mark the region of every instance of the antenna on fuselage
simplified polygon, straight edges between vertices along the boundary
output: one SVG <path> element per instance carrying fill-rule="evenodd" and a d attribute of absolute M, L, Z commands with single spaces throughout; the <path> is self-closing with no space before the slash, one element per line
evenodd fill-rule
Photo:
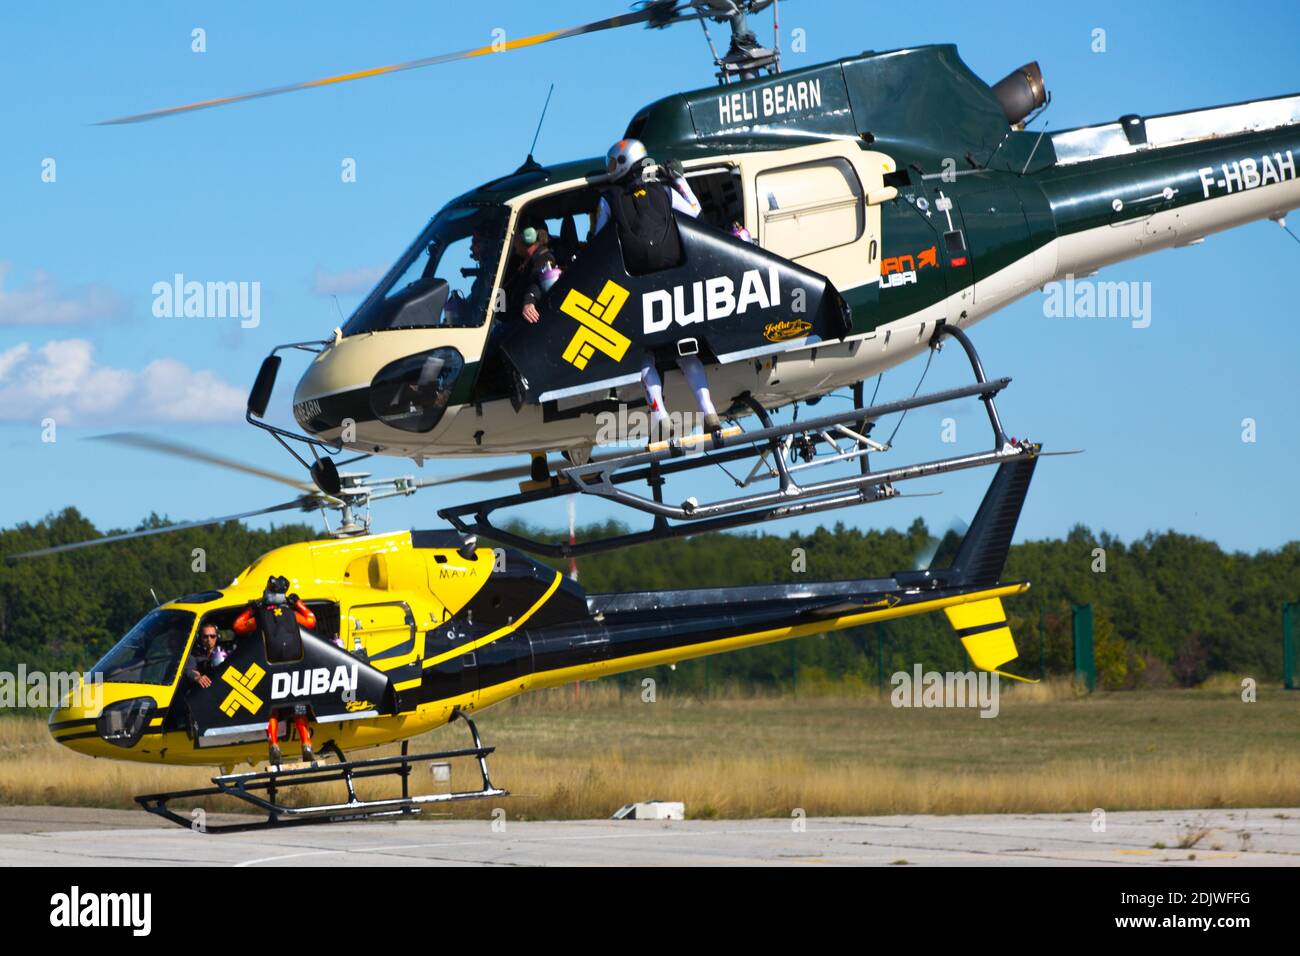
<path fill-rule="evenodd" d="M 535 133 L 534 138 L 528 152 L 524 167 L 528 167 L 537 165 L 533 154 L 538 141 L 544 120 L 547 113 L 554 89 L 554 83 L 551 83 L 545 103 Z"/>
<path fill-rule="evenodd" d="M 773 50 L 775 58 L 772 73 L 781 73 L 780 62 L 780 33 L 779 10 L 779 0 L 773 0 L 773 20 L 774 42 Z"/>

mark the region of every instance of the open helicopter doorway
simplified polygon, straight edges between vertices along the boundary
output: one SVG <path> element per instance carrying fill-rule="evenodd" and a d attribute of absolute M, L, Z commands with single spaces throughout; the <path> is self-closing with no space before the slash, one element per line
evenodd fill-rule
<path fill-rule="evenodd" d="M 501 343 L 525 322 L 522 313 L 525 293 L 532 278 L 527 272 L 528 256 L 522 252 L 522 233 L 529 228 L 537 230 L 539 241 L 550 249 L 561 272 L 572 266 L 585 250 L 593 232 L 597 214 L 600 188 L 584 182 L 575 188 L 564 189 L 526 202 L 515 217 L 502 247 L 505 261 L 490 312 L 490 323 L 481 358 L 482 370 L 471 393 L 471 401 L 479 404 L 514 397 L 514 376 L 501 351 Z"/>
<path fill-rule="evenodd" d="M 523 272 L 527 259 L 521 254 L 517 240 L 524 230 L 532 227 L 551 251 L 562 274 L 578 264 L 594 237 L 603 182 L 583 184 L 553 192 L 523 204 L 503 245 L 506 258 L 482 358 L 483 370 L 474 387 L 472 401 L 480 403 L 515 397 L 512 371 L 501 353 L 500 344 L 522 321 L 523 294 L 530 279 Z M 686 177 L 702 206 L 699 220 L 728 233 L 735 224 L 746 224 L 741 171 L 733 164 L 713 164 L 685 171 Z"/>

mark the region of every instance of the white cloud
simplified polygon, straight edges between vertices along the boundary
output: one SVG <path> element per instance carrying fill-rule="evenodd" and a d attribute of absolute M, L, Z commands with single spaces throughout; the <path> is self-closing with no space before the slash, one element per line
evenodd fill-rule
<path fill-rule="evenodd" d="M 195 370 L 174 359 L 156 359 L 140 370 L 114 368 L 96 362 L 93 343 L 82 339 L 62 339 L 35 348 L 25 342 L 0 352 L 0 421 L 38 422 L 48 416 L 62 425 L 92 421 L 125 425 L 144 422 L 198 423 L 238 421 L 244 413 L 245 395 L 207 370 Z"/>
<path fill-rule="evenodd" d="M 335 273 L 327 272 L 317 269 L 313 277 L 312 292 L 318 295 L 344 295 L 368 292 L 386 272 L 385 267 L 363 267 Z"/>
<path fill-rule="evenodd" d="M 42 270 L 36 270 L 25 287 L 7 291 L 4 286 L 11 268 L 10 262 L 0 261 L 0 326 L 23 326 L 75 324 L 119 314 L 124 310 L 122 300 L 110 289 L 103 286 L 89 285 L 63 290 L 58 288 L 50 275 Z"/>

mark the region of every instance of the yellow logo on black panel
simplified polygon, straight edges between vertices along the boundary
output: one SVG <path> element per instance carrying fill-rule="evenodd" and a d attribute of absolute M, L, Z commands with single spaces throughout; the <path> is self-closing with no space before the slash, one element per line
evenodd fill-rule
<path fill-rule="evenodd" d="M 777 343 L 788 341 L 806 336 L 812 329 L 811 323 L 803 320 L 782 320 L 769 323 L 764 327 L 763 337 L 770 342 Z"/>
<path fill-rule="evenodd" d="M 264 702 L 253 692 L 265 675 L 265 670 L 256 663 L 251 663 L 245 672 L 241 673 L 233 666 L 227 668 L 221 675 L 222 680 L 231 685 L 232 689 L 220 706 L 220 711 L 228 717 L 233 717 L 241 705 L 255 715 Z"/>
<path fill-rule="evenodd" d="M 578 321 L 581 326 L 563 352 L 563 360 L 584 371 L 592 357 L 598 350 L 616 362 L 621 362 L 631 343 L 628 338 L 613 328 L 613 324 L 629 297 L 629 291 L 612 281 L 607 281 L 603 289 L 594 301 L 576 290 L 570 290 L 560 307 L 560 311 Z"/>

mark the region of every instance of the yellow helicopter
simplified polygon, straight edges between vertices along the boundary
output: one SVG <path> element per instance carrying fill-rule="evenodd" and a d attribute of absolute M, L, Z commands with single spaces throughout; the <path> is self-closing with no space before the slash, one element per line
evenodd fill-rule
<path fill-rule="evenodd" d="M 171 809 L 170 801 L 232 796 L 267 814 L 265 820 L 200 826 L 209 833 L 416 813 L 424 804 L 503 795 L 488 775 L 488 754 L 471 715 L 522 692 L 942 609 L 977 667 L 996 672 L 1018 655 L 1001 600 L 1024 592 L 1029 584 L 1000 582 L 1009 544 L 1037 462 L 1036 446 L 1027 446 L 1024 457 L 1001 464 L 967 533 L 931 561 L 931 568 L 865 580 L 588 595 L 569 577 L 513 549 L 484 547 L 455 531 L 414 531 L 346 537 L 288 545 L 259 557 L 225 588 L 178 597 L 149 612 L 89 671 L 98 693 L 68 697 L 48 718 L 54 740 L 80 753 L 109 759 L 222 767 L 211 787 L 136 797 L 143 808 L 188 828 L 199 818 Z M 408 779 L 414 764 L 457 757 L 476 759 L 482 778 L 477 790 L 412 795 Z M 464 750 L 410 754 L 407 739 L 459 719 L 468 724 L 473 744 Z M 280 801 L 280 787 L 313 788 L 343 781 L 348 800 L 291 806 Z M 401 794 L 370 800 L 358 798 L 353 781 L 372 777 L 399 777 Z M 296 711 L 314 728 L 315 752 L 303 749 L 312 739 L 290 739 L 287 719 L 278 729 L 271 717 Z M 401 755 L 350 760 L 350 751 L 401 741 Z M 236 773 L 236 764 L 256 763 L 281 750 L 305 760 Z M 272 609 L 300 603 L 309 614 L 309 627 Z M 212 645 L 197 644 L 204 629 L 217 635 Z M 253 631 L 237 623 L 252 616 L 260 623 Z"/>

